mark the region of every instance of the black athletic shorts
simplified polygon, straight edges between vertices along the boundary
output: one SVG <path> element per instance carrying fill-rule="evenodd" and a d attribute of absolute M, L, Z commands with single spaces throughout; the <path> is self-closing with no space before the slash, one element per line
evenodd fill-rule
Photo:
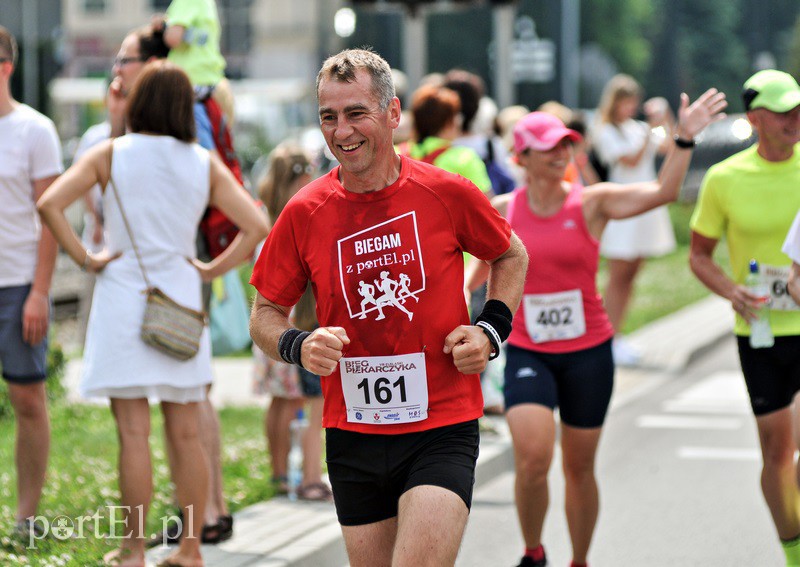
<path fill-rule="evenodd" d="M 792 402 L 794 396 L 800 389 L 800 336 L 787 336 L 775 337 L 774 347 L 753 349 L 749 344 L 749 337 L 737 336 L 739 354 L 741 365 L 749 395 L 753 413 L 758 416 L 788 407 Z"/>
<path fill-rule="evenodd" d="M 583 428 L 595 428 L 603 425 L 612 394 L 615 368 L 611 348 L 611 339 L 599 345 L 575 352 L 554 354 L 537 352 L 508 345 L 504 378 L 504 394 L 506 410 L 518 404 L 538 404 L 554 409 L 559 408 L 561 421 L 569 426 Z"/>
<path fill-rule="evenodd" d="M 460 496 L 469 510 L 471 505 L 476 463 L 479 450 L 479 432 L 477 419 L 467 422 L 418 432 L 395 435 L 361 433 L 332 428 L 326 430 L 326 459 L 339 523 L 344 526 L 365 525 L 397 516 L 400 496 L 412 488 L 422 485 L 435 485 L 449 490 Z"/>

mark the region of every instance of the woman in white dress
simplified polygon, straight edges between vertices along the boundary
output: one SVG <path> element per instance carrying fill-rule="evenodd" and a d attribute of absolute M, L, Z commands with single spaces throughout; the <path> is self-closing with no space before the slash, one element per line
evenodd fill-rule
<path fill-rule="evenodd" d="M 608 168 L 608 181 L 621 184 L 652 181 L 657 178 L 655 165 L 656 155 L 665 153 L 672 145 L 673 120 L 667 103 L 663 98 L 652 98 L 643 105 L 647 123 L 635 119 L 641 103 L 642 88 L 631 76 L 619 74 L 613 77 L 605 86 L 597 112 L 598 116 L 593 135 L 593 145 L 600 159 Z M 655 209 L 628 219 L 609 222 L 602 237 L 600 254 L 608 260 L 609 278 L 604 299 L 605 309 L 617 335 L 613 344 L 615 362 L 620 366 L 638 362 L 638 354 L 620 338 L 635 278 L 645 258 L 667 254 L 675 249 L 675 238 L 666 205 Z"/>
<path fill-rule="evenodd" d="M 178 548 L 163 564 L 201 566 L 200 537 L 207 490 L 208 474 L 198 434 L 198 402 L 205 397 L 205 387 L 211 380 L 210 348 L 207 328 L 203 334 L 198 355 L 186 361 L 178 361 L 145 344 L 139 336 L 144 310 L 146 285 L 120 212 L 120 200 L 151 283 L 186 307 L 201 310 L 201 280 L 209 281 L 248 258 L 256 244 L 267 235 L 267 222 L 222 163 L 195 143 L 192 88 L 186 73 L 167 61 L 156 61 L 145 66 L 129 94 L 127 118 L 130 132 L 125 136 L 97 145 L 45 192 L 38 204 L 40 214 L 66 252 L 83 268 L 98 275 L 88 327 L 81 392 L 86 397 L 109 397 L 120 440 L 119 475 L 121 498 L 129 537 L 121 539 L 121 547 L 103 558 L 109 565 L 144 566 L 145 535 L 137 527 L 144 526 L 152 492 L 152 475 L 149 442 L 150 420 L 148 398 L 160 400 L 167 437 L 176 451 L 173 475 L 187 530 Z M 64 210 L 97 183 L 105 187 L 103 203 L 108 247 L 97 254 L 86 250 L 64 216 Z M 202 214 L 209 204 L 219 208 L 242 230 L 229 248 L 208 264 L 195 260 L 195 237 Z M 120 199 L 109 188 L 109 177 L 114 181 Z"/>

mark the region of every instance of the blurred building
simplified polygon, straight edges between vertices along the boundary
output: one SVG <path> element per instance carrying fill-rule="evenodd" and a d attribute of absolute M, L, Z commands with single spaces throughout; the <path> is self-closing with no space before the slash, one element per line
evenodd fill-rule
<path fill-rule="evenodd" d="M 326 49 L 321 43 L 327 36 L 318 22 L 326 19 L 340 2 L 321 0 L 217 0 L 222 28 L 221 47 L 228 64 L 227 75 L 232 78 L 274 79 L 279 78 L 314 78 L 321 52 Z M 153 13 L 165 11 L 171 0 L 61 0 L 63 13 L 63 30 L 66 53 L 64 75 L 71 77 L 105 76 L 109 71 L 110 63 L 126 33 L 137 26 L 147 23 Z"/>

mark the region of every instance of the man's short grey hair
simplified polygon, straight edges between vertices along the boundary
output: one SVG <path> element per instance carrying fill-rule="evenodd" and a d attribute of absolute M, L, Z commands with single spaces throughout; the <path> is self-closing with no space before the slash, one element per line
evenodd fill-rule
<path fill-rule="evenodd" d="M 316 82 L 316 91 L 319 98 L 319 88 L 323 78 L 351 83 L 356 81 L 356 71 L 363 68 L 371 75 L 373 91 L 379 101 L 380 109 L 385 111 L 395 96 L 395 89 L 391 69 L 388 63 L 379 55 L 367 47 L 360 49 L 348 49 L 330 57 L 326 60 L 318 74 Z"/>

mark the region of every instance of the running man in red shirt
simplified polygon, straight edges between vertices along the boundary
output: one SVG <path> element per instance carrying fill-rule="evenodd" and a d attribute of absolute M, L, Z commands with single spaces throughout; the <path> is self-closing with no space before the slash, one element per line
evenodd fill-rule
<path fill-rule="evenodd" d="M 297 364 L 322 377 L 328 469 L 351 565 L 453 565 L 469 513 L 478 447 L 477 417 L 481 417 L 483 404 L 478 374 L 510 333 L 512 313 L 519 304 L 527 262 L 525 250 L 508 225 L 473 183 L 430 165 L 396 155 L 391 135 L 399 123 L 401 107 L 395 94 L 389 64 L 370 50 L 347 50 L 326 60 L 316 80 L 321 128 L 327 144 L 341 165 L 301 190 L 287 205 L 264 246 L 251 281 L 259 291 L 250 323 L 255 343 L 273 358 Z M 471 326 L 463 294 L 463 255 L 465 251 L 487 262 L 491 269 L 487 306 Z M 320 328 L 309 334 L 291 328 L 287 319 L 291 306 L 298 301 L 310 280 L 315 295 Z M 367 294 L 363 288 L 376 280 L 383 288 Z M 402 299 L 388 280 L 403 282 Z"/>

